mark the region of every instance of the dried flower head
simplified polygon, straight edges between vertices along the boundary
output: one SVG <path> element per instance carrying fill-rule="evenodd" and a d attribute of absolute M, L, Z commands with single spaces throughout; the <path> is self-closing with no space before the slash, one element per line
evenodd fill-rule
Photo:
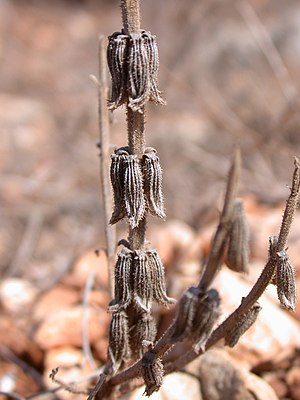
<path fill-rule="evenodd" d="M 143 164 L 144 186 L 145 194 L 147 201 L 147 206 L 151 214 L 159 217 L 164 219 L 165 217 L 163 198 L 162 189 L 162 172 L 158 156 L 155 149 L 149 147 L 145 149 L 143 160 Z"/>
<path fill-rule="evenodd" d="M 166 293 L 165 273 L 162 261 L 158 254 L 156 250 L 147 250 L 148 263 L 150 267 L 152 281 L 152 285 L 153 299 L 159 304 L 165 305 L 172 304 L 176 302 L 176 300 L 168 297 Z"/>
<path fill-rule="evenodd" d="M 128 325 L 127 316 L 124 311 L 120 310 L 114 313 L 113 312 L 109 333 L 109 340 L 108 355 L 112 362 L 114 370 L 118 370 L 122 362 L 130 357 L 130 350 L 128 336 Z"/>
<path fill-rule="evenodd" d="M 157 86 L 157 75 L 159 67 L 159 63 L 158 50 L 155 37 L 150 32 L 144 31 L 133 32 L 128 35 L 118 32 L 108 37 L 107 59 L 112 81 L 112 90 L 111 97 L 108 103 L 111 110 L 115 109 L 128 101 L 128 105 L 133 111 L 137 111 L 143 114 L 143 108 L 146 102 L 150 100 L 157 104 L 166 104 L 162 98 Z"/>
<path fill-rule="evenodd" d="M 277 253 L 276 283 L 277 287 L 277 292 L 279 300 L 282 306 L 290 310 L 295 310 L 296 302 L 296 291 L 295 274 L 294 269 L 290 261 L 290 259 L 286 251 L 284 250 Z"/>
<path fill-rule="evenodd" d="M 161 97 L 161 93 L 158 89 L 157 84 L 157 78 L 159 67 L 159 57 L 157 44 L 155 35 L 150 34 L 152 33 L 148 31 L 143 31 L 142 34 L 144 45 L 147 51 L 149 67 L 150 77 L 150 100 L 157 104 L 165 104 L 165 100 Z"/>
<path fill-rule="evenodd" d="M 133 253 L 129 251 L 124 250 L 118 254 L 118 256 L 115 268 L 115 280 L 114 278 L 115 285 L 114 289 L 115 293 L 115 298 L 111 303 L 109 307 L 109 311 L 113 312 L 121 308 L 126 309 L 131 301 L 132 299 L 132 273 Z"/>
<path fill-rule="evenodd" d="M 109 109 L 113 110 L 126 102 L 127 98 L 126 90 L 127 82 L 127 63 L 128 41 L 129 40 L 128 36 L 123 34 L 124 33 L 116 32 L 108 37 L 107 57 L 108 65 L 112 80 L 112 88 L 111 97 L 108 103 Z"/>
<path fill-rule="evenodd" d="M 197 308 L 198 304 L 199 296 L 201 292 L 199 288 L 195 287 L 190 287 L 184 294 L 179 301 L 178 306 L 177 313 L 174 325 L 174 330 L 171 339 L 172 343 L 179 341 L 183 341 L 191 336 L 193 327 L 193 323 Z"/>
<path fill-rule="evenodd" d="M 214 326 L 220 315 L 220 298 L 218 293 L 215 289 L 211 289 L 205 293 L 200 293 L 198 299 L 197 306 L 193 320 L 192 331 L 192 336 L 194 340 L 194 348 L 195 352 L 199 352 L 202 347 L 205 343 L 209 337 L 212 331 Z"/>
<path fill-rule="evenodd" d="M 148 262 L 148 257 L 146 253 L 142 251 L 135 251 L 133 267 L 133 281 L 134 299 L 138 307 L 148 312 L 151 307 L 153 298 L 152 293 L 152 277 Z"/>
<path fill-rule="evenodd" d="M 132 348 L 138 356 L 138 357 L 142 357 L 144 353 L 145 349 L 145 343 L 149 344 L 154 342 L 156 337 L 157 331 L 155 319 L 151 315 L 151 314 L 147 312 L 143 312 L 137 316 L 138 320 L 135 326 L 134 325 L 133 333 L 131 341 L 132 345 Z"/>
<path fill-rule="evenodd" d="M 115 150 L 115 154 L 112 154 L 111 158 L 110 177 L 113 190 L 114 202 L 114 208 L 110 223 L 113 224 L 117 223 L 120 220 L 125 217 L 126 213 L 124 195 L 124 175 L 125 161 L 129 155 L 129 147 L 123 147 Z"/>
<path fill-rule="evenodd" d="M 151 396 L 154 392 L 159 390 L 163 382 L 164 369 L 163 367 L 162 360 L 154 353 L 148 350 L 142 358 L 142 374 L 145 384 L 145 390 L 144 394 L 147 396 Z"/>
<path fill-rule="evenodd" d="M 129 221 L 131 228 L 137 227 L 139 223 L 143 218 L 145 213 L 145 203 L 143 189 L 143 179 L 139 160 L 136 155 L 128 155 L 124 160 L 124 196 L 126 215 Z"/>
<path fill-rule="evenodd" d="M 237 343 L 241 336 L 253 325 L 257 318 L 260 311 L 261 311 L 261 307 L 257 301 L 247 312 L 243 314 L 238 316 L 231 328 L 226 333 L 224 338 L 225 340 L 225 344 L 230 347 L 234 347 Z"/>
<path fill-rule="evenodd" d="M 237 199 L 234 203 L 233 216 L 232 224 L 229 233 L 228 237 L 228 241 L 227 252 L 225 261 L 228 267 L 234 271 L 239 272 L 248 272 L 249 246 L 249 233 L 248 226 L 244 209 L 243 204 L 241 200 Z"/>
<path fill-rule="evenodd" d="M 111 163 L 110 174 L 114 197 L 114 210 L 110 222 L 112 224 L 127 216 L 130 225 L 133 229 L 137 226 L 144 216 L 145 212 L 145 202 L 143 190 L 143 178 L 139 160 L 136 155 L 129 155 L 129 147 L 123 147 L 116 150 L 115 153 L 111 157 Z"/>

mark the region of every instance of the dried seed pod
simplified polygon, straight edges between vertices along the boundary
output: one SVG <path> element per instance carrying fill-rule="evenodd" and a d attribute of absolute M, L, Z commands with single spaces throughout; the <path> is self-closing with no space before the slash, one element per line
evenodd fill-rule
<path fill-rule="evenodd" d="M 241 336 L 253 325 L 257 318 L 259 313 L 262 308 L 257 301 L 246 313 L 238 316 L 236 320 L 232 326 L 230 330 L 227 331 L 224 338 L 225 340 L 225 345 L 230 347 L 234 347 L 237 343 Z"/>
<path fill-rule="evenodd" d="M 146 148 L 143 158 L 143 165 L 144 187 L 145 194 L 147 201 L 147 206 L 151 214 L 159 217 L 164 219 L 166 216 L 164 211 L 164 207 L 162 189 L 162 172 L 159 160 L 159 158 L 156 153 L 156 150 L 152 148 Z"/>
<path fill-rule="evenodd" d="M 110 223 L 114 224 L 123 218 L 124 218 L 126 213 L 124 195 L 124 175 L 125 161 L 129 155 L 129 149 L 125 147 L 116 150 L 114 155 L 112 153 L 111 159 L 111 163 L 110 172 L 111 182 L 113 190 L 114 204 L 114 208 Z"/>
<path fill-rule="evenodd" d="M 147 396 L 151 396 L 154 392 L 159 390 L 163 382 L 163 378 L 164 372 L 163 364 L 161 358 L 157 357 L 153 352 L 147 351 L 142 359 L 142 374 L 145 384 L 145 390 L 144 394 Z"/>
<path fill-rule="evenodd" d="M 115 299 L 111 303 L 109 307 L 109 311 L 113 312 L 121 308 L 126 309 L 131 301 L 132 300 L 133 292 L 131 279 L 132 272 L 133 254 L 127 251 L 123 251 L 118 254 L 118 256 L 115 268 L 115 285 L 114 289 L 115 293 Z"/>
<path fill-rule="evenodd" d="M 119 32 L 116 32 L 108 38 L 107 57 L 108 65 L 112 80 L 112 90 L 111 97 L 108 102 L 109 109 L 113 110 L 126 102 L 127 96 L 127 59 L 128 45 L 129 37 Z"/>
<path fill-rule="evenodd" d="M 294 269 L 291 263 L 287 252 L 284 250 L 277 253 L 276 283 L 277 287 L 277 294 L 280 302 L 282 306 L 290 310 L 295 310 L 296 302 L 296 289 L 295 276 Z"/>
<path fill-rule="evenodd" d="M 193 323 L 197 308 L 199 299 L 199 296 L 201 293 L 200 289 L 196 287 L 190 287 L 184 294 L 179 301 L 178 305 L 177 314 L 174 324 L 174 330 L 171 339 L 171 343 L 179 341 L 183 341 L 191 336 L 193 327 Z"/>
<path fill-rule="evenodd" d="M 176 302 L 176 300 L 168 297 L 166 293 L 165 273 L 162 261 L 158 254 L 156 250 L 147 250 L 148 263 L 150 268 L 152 280 L 152 284 L 153 298 L 157 303 L 167 306 L 168 304 L 172 304 Z"/>
<path fill-rule="evenodd" d="M 133 283 L 134 299 L 137 305 L 144 310 L 148 312 L 150 310 L 152 302 L 152 280 L 151 271 L 149 267 L 148 261 L 148 257 L 146 253 L 142 251 L 135 251 L 134 261 L 133 266 Z"/>
<path fill-rule="evenodd" d="M 194 348 L 195 352 L 199 352 L 201 348 L 205 343 L 209 337 L 211 333 L 216 322 L 220 315 L 220 298 L 218 293 L 215 289 L 211 289 L 205 293 L 201 293 L 198 299 L 197 307 L 195 313 L 193 320 L 192 331 L 192 336 L 195 340 L 194 344 Z"/>
<path fill-rule="evenodd" d="M 138 320 L 136 325 L 134 326 L 133 333 L 131 341 L 132 349 L 134 349 L 138 356 L 138 357 L 142 357 L 145 348 L 144 343 L 153 343 L 155 340 L 157 332 L 156 323 L 154 319 L 149 312 L 144 312 L 138 316 Z"/>
<path fill-rule="evenodd" d="M 150 76 L 150 100 L 157 104 L 166 104 L 164 100 L 161 96 L 161 92 L 158 90 L 157 83 L 157 78 L 159 67 L 159 58 L 158 49 L 156 41 L 156 36 L 152 35 L 150 31 L 143 31 L 142 34 L 144 45 L 146 49 L 148 57 L 148 61 Z"/>
<path fill-rule="evenodd" d="M 228 244 L 226 257 L 225 261 L 228 267 L 234 271 L 239 272 L 248 272 L 249 248 L 249 231 L 243 204 L 241 200 L 237 199 L 234 203 L 233 218 L 232 224 L 229 232 L 228 239 Z"/>
<path fill-rule="evenodd" d="M 137 227 L 139 223 L 143 218 L 145 213 L 145 204 L 143 188 L 143 181 L 142 174 L 139 161 L 136 155 L 128 155 L 124 160 L 124 198 L 126 214 L 128 218 L 131 228 Z"/>
<path fill-rule="evenodd" d="M 128 84 L 127 88 L 128 94 L 128 105 L 133 111 L 137 111 L 143 114 L 143 107 L 150 97 L 150 92 L 151 84 L 149 66 L 147 49 L 145 47 L 141 32 L 134 32 L 130 34 L 128 53 Z"/>
<path fill-rule="evenodd" d="M 130 350 L 128 336 L 128 322 L 126 313 L 123 311 L 118 311 L 113 313 L 109 332 L 109 339 L 108 356 L 112 362 L 114 371 L 118 370 L 122 362 L 130 357 Z"/>

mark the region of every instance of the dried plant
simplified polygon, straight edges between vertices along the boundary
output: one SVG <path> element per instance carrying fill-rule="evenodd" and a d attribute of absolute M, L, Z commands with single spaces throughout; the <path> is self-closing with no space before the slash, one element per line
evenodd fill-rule
<path fill-rule="evenodd" d="M 155 36 L 140 28 L 139 0 L 120 0 L 124 27 L 120 32 L 113 33 L 108 39 L 107 60 L 112 82 L 112 87 L 107 106 L 112 110 L 124 105 L 127 113 L 128 143 L 115 151 L 111 158 L 110 174 L 115 206 L 109 223 L 114 224 L 124 218 L 128 224 L 128 238 L 118 241 L 124 248 L 118 253 L 114 271 L 114 297 L 108 308 L 112 317 L 109 332 L 108 360 L 97 383 L 88 396 L 88 400 L 110 398 L 114 395 L 121 395 L 144 383 L 146 396 L 150 395 L 161 387 L 164 375 L 180 369 L 214 345 L 223 337 L 227 346 L 233 347 L 256 320 L 261 309 L 257 301 L 271 282 L 276 284 L 280 303 L 286 308 L 294 310 L 296 302 L 294 271 L 287 253 L 287 239 L 297 205 L 300 181 L 300 163 L 296 157 L 291 192 L 287 202 L 278 236 L 271 236 L 267 263 L 257 281 L 247 296 L 243 298 L 240 305 L 220 325 L 215 327 L 220 315 L 220 294 L 211 286 L 224 261 L 235 272 L 246 272 L 248 267 L 249 243 L 248 227 L 242 201 L 237 198 L 240 169 L 240 151 L 235 149 L 228 178 L 224 203 L 217 229 L 212 241 L 211 250 L 198 285 L 188 289 L 178 301 L 176 317 L 165 333 L 157 339 L 156 323 L 152 313 L 153 302 L 165 306 L 176 302 L 167 295 L 163 264 L 156 250 L 151 248 L 146 239 L 147 216 L 151 214 L 164 219 L 165 215 L 162 187 L 162 171 L 156 150 L 146 146 L 145 131 L 145 105 L 149 101 L 159 104 L 165 104 L 157 85 L 157 76 L 159 65 L 158 49 Z M 166 355 L 170 349 L 177 346 L 177 359 L 167 363 Z M 183 340 L 187 344 L 182 353 L 178 344 Z"/>

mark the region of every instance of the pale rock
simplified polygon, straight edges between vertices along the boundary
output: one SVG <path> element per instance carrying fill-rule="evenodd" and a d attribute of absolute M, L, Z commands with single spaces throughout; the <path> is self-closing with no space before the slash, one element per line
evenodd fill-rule
<path fill-rule="evenodd" d="M 73 269 L 71 273 L 65 276 L 62 280 L 64 284 L 75 286 L 83 289 L 90 273 L 95 273 L 95 285 L 99 285 L 100 287 L 105 288 L 108 286 L 108 281 L 107 258 L 106 254 L 104 250 L 99 250 L 98 256 L 95 251 L 89 250 L 80 257 L 75 264 Z"/>
<path fill-rule="evenodd" d="M 22 279 L 14 278 L 8 278 L 3 281 L 0 285 L 0 301 L 2 306 L 5 310 L 14 314 L 23 314 L 27 312 L 35 301 L 39 292 L 37 288 L 30 282 L 26 280 Z"/>
<path fill-rule="evenodd" d="M 52 313 L 60 309 L 65 308 L 78 302 L 81 301 L 81 296 L 79 291 L 59 284 L 41 295 L 33 311 L 33 316 L 36 321 L 40 321 Z"/>
<path fill-rule="evenodd" d="M 244 377 L 245 385 L 248 391 L 253 395 L 253 399 L 258 400 L 279 400 L 279 399 L 272 387 L 266 382 L 255 374 L 249 372 L 245 372 L 243 375 Z"/>
<path fill-rule="evenodd" d="M 200 386 L 198 380 L 184 373 L 179 372 L 168 375 L 164 378 L 163 384 L 158 392 L 154 392 L 151 396 L 151 400 L 180 400 L 184 399 L 189 400 L 204 400 L 201 395 Z M 144 398 L 143 394 L 145 389 L 144 387 L 136 390 L 126 399 L 131 400 L 140 400 Z"/>
<path fill-rule="evenodd" d="M 284 350 L 288 349 L 292 350 L 300 346 L 300 325 L 288 312 L 280 308 L 279 303 L 275 303 L 264 293 L 259 300 L 259 303 L 262 307 L 257 319 L 253 326 L 242 336 L 236 346 L 232 349 L 227 348 L 229 353 L 241 362 L 243 362 L 246 367 L 250 368 L 260 363 L 271 359 Z M 221 305 L 223 312 L 220 322 L 228 315 L 238 307 L 243 297 L 247 295 L 253 286 L 246 282 L 235 273 L 223 268 L 219 273 L 212 286 L 218 290 L 222 300 Z"/>
<path fill-rule="evenodd" d="M 45 318 L 37 330 L 34 337 L 35 341 L 39 344 L 42 349 L 47 349 L 59 346 L 64 346 L 68 345 L 82 347 L 82 332 L 83 310 L 82 306 L 74 306 L 69 308 L 59 310 L 51 314 Z M 88 334 L 89 342 L 91 345 L 105 336 L 108 328 L 109 316 L 106 312 L 100 308 L 96 310 L 92 307 L 88 307 Z"/>
<path fill-rule="evenodd" d="M 200 382 L 203 400 L 255 400 L 248 391 L 245 385 L 242 372 L 241 373 L 242 368 L 222 349 L 213 349 L 208 351 L 186 367 L 186 370 L 196 376 Z M 192 399 L 192 397 L 188 397 L 188 399 Z"/>

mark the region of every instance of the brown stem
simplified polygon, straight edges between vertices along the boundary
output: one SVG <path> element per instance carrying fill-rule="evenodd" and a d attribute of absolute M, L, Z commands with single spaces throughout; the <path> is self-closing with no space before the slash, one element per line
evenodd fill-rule
<path fill-rule="evenodd" d="M 125 33 L 136 32 L 140 31 L 140 7 L 139 0 L 121 0 L 122 20 Z"/>
<path fill-rule="evenodd" d="M 220 217 L 220 221 L 211 246 L 211 252 L 205 269 L 198 286 L 199 288 L 206 289 L 212 282 L 221 264 L 227 236 L 233 211 L 233 203 L 237 193 L 237 189 L 240 175 L 240 152 L 238 148 L 235 148 L 231 167 L 229 173 L 223 209 Z"/>
<path fill-rule="evenodd" d="M 110 224 L 110 220 L 112 207 L 112 195 L 110 186 L 109 175 L 110 156 L 109 151 L 110 143 L 109 136 L 109 116 L 107 107 L 108 87 L 106 69 L 106 53 L 104 45 L 104 38 L 103 36 L 99 38 L 99 48 L 98 52 L 99 64 L 99 81 L 98 104 L 99 125 L 100 145 L 100 173 L 104 206 L 105 226 L 105 234 L 107 250 L 108 262 L 109 292 L 113 298 L 113 268 L 116 245 L 116 230 L 115 226 Z"/>

